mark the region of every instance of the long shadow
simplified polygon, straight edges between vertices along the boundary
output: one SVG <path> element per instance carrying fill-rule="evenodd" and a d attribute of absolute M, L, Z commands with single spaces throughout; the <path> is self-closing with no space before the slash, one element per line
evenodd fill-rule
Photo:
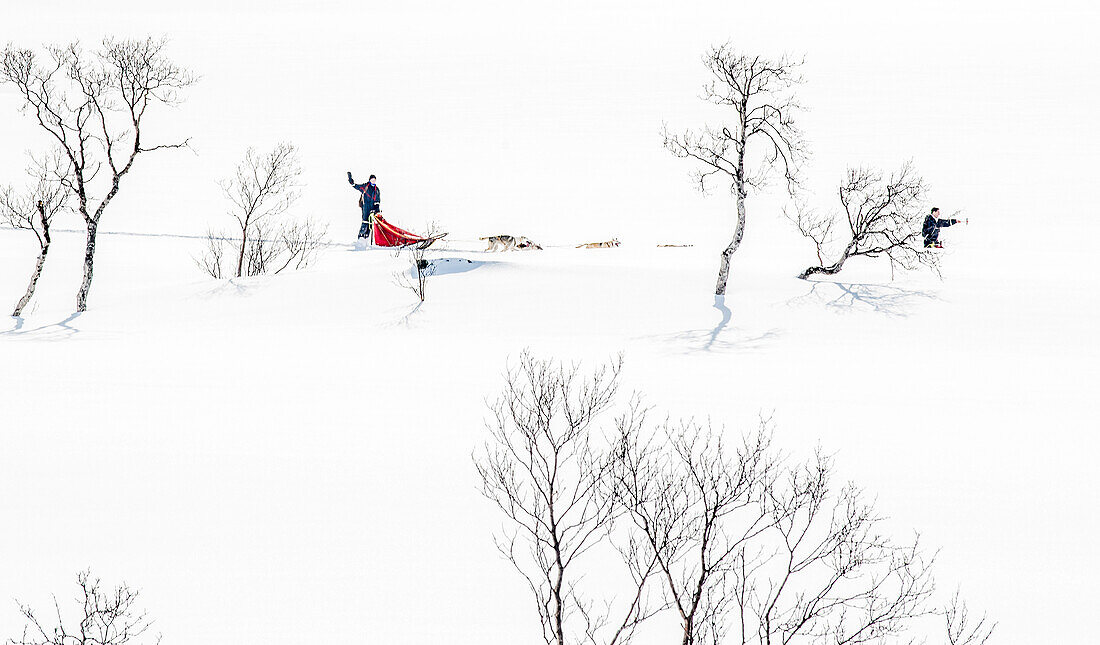
<path fill-rule="evenodd" d="M 69 339 L 82 331 L 70 324 L 81 316 L 81 312 L 76 312 L 56 323 L 43 325 L 32 329 L 23 330 L 24 324 L 22 317 L 17 317 L 17 323 L 15 328 L 4 332 L 0 332 L 0 337 L 18 338 L 23 337 L 33 337 L 37 340 L 44 340 L 55 341 Z"/>
<path fill-rule="evenodd" d="M 686 346 L 683 353 L 691 354 L 701 352 L 750 352 L 760 350 L 780 335 L 780 331 L 775 328 L 761 332 L 749 334 L 735 327 L 730 326 L 732 319 L 732 310 L 726 305 L 724 296 L 715 296 L 714 306 L 722 316 L 713 329 L 697 329 L 646 337 L 648 338 L 671 343 L 677 345 Z"/>
<path fill-rule="evenodd" d="M 922 300 L 940 300 L 936 294 L 929 291 L 915 290 L 877 284 L 863 283 L 849 283 L 830 281 L 811 281 L 810 289 L 806 294 L 787 300 L 788 306 L 811 304 L 823 304 L 826 308 L 842 312 L 849 312 L 862 310 L 897 317 L 907 317 L 912 306 Z"/>
<path fill-rule="evenodd" d="M 722 332 L 732 319 L 732 311 L 725 305 L 725 295 L 715 295 L 713 307 L 717 309 L 722 313 L 722 319 L 711 332 L 708 340 L 704 348 L 706 350 L 710 350 L 717 341 L 719 334 Z"/>

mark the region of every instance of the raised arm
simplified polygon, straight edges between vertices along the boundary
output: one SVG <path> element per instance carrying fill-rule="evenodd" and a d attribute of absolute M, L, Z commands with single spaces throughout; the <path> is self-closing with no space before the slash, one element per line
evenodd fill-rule
<path fill-rule="evenodd" d="M 348 180 L 354 189 L 362 193 L 368 184 L 355 184 L 350 171 L 347 174 Z"/>

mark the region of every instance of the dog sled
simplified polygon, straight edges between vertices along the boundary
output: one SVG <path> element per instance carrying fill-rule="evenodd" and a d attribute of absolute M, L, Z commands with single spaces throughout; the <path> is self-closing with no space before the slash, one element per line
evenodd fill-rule
<path fill-rule="evenodd" d="M 385 247 L 396 247 L 415 246 L 422 249 L 427 248 L 437 241 L 446 237 L 447 233 L 425 236 L 420 236 L 400 228 L 391 224 L 378 214 L 373 215 L 373 226 L 372 241 L 374 245 Z"/>

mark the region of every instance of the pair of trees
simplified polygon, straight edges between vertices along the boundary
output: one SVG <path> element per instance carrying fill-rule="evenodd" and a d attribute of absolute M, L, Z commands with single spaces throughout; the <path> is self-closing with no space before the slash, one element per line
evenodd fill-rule
<path fill-rule="evenodd" d="M 615 418 L 612 429 L 601 435 L 596 423 L 616 402 L 622 358 L 588 373 L 523 354 L 518 367 L 508 373 L 504 391 L 491 407 L 490 439 L 474 458 L 483 494 L 503 512 L 508 526 L 495 537 L 497 548 L 523 577 L 533 597 L 545 643 L 556 645 L 579 643 L 621 645 L 630 641 L 641 624 L 661 611 L 673 611 L 681 628 L 676 640 L 682 645 L 740 643 L 903 643 L 927 616 L 938 614 L 946 621 L 946 639 L 953 645 L 985 643 L 994 628 L 984 618 L 972 624 L 957 596 L 941 612 L 935 606 L 932 564 L 917 538 L 900 543 L 887 535 L 872 503 L 853 484 L 836 485 L 833 461 L 818 451 L 806 462 L 790 464 L 772 447 L 768 424 L 731 442 L 722 432 L 692 422 L 652 424 L 636 398 Z M 581 588 L 596 559 L 587 557 L 610 544 L 621 558 L 628 580 L 618 603 L 593 597 Z"/>
<path fill-rule="evenodd" d="M 730 109 L 731 123 L 721 128 L 708 127 L 678 135 L 664 129 L 664 146 L 676 156 L 695 160 L 702 168 L 692 173 L 703 192 L 716 176 L 730 181 L 737 208 L 733 237 L 722 253 L 715 293 L 721 297 L 726 292 L 731 258 L 742 242 L 747 218 L 746 199 L 765 186 L 771 176 L 781 174 L 792 196 L 799 190 L 808 148 L 797 118 L 802 109 L 794 92 L 804 80 L 799 71 L 805 61 L 787 56 L 772 59 L 740 53 L 727 44 L 711 48 L 702 59 L 713 78 L 704 88 L 704 99 Z M 799 277 L 838 273 L 848 259 L 859 256 L 888 258 L 892 266 L 913 269 L 920 265 L 937 268 L 937 255 L 918 246 L 921 221 L 920 205 L 927 189 L 908 163 L 888 177 L 873 169 L 849 169 L 845 183 L 838 189 L 844 215 L 821 214 L 799 203 L 790 217 L 801 233 L 815 245 L 819 265 L 808 267 Z"/>
<path fill-rule="evenodd" d="M 0 82 L 14 87 L 23 99 L 22 111 L 30 116 L 52 141 L 56 151 L 50 155 L 61 163 L 38 164 L 36 187 L 18 201 L 50 204 L 43 196 L 43 185 L 60 186 L 83 220 L 86 232 L 82 280 L 77 295 L 77 312 L 85 312 L 94 272 L 97 232 L 102 217 L 140 156 L 154 151 L 187 147 L 188 141 L 164 144 L 148 144 L 143 128 L 150 109 L 179 104 L 182 91 L 194 83 L 196 77 L 164 55 L 166 40 L 147 38 L 143 40 L 104 40 L 100 48 L 89 54 L 77 42 L 64 47 L 48 46 L 44 58 L 32 51 L 7 45 L 0 58 Z M 49 244 L 45 234 L 56 211 L 42 210 L 28 222 L 25 210 L 8 210 L 20 214 L 14 217 L 39 235 L 40 257 L 28 291 L 32 296 Z"/>

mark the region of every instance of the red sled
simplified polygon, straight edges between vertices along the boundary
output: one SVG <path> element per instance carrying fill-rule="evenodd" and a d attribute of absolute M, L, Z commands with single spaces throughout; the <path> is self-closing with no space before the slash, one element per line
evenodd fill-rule
<path fill-rule="evenodd" d="M 445 237 L 447 233 L 429 236 L 420 236 L 402 229 L 391 224 L 376 213 L 373 217 L 373 227 L 372 240 L 374 245 L 385 247 L 400 247 L 416 245 L 420 248 L 426 248 L 436 241 Z"/>

